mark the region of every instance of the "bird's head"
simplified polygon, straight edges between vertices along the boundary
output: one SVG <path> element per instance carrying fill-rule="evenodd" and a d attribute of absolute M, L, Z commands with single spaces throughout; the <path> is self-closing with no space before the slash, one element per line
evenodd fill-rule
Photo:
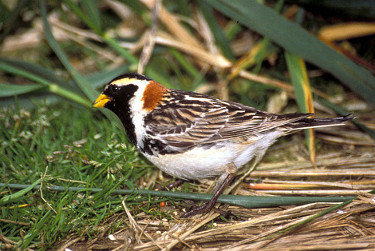
<path fill-rule="evenodd" d="M 111 110 L 121 118 L 121 113 L 128 112 L 134 113 L 141 112 L 148 112 L 154 109 L 159 104 L 167 90 L 167 88 L 156 82 L 142 75 L 133 73 L 128 73 L 115 78 L 106 85 L 103 91 L 93 103 L 93 107 L 98 108 L 104 107 Z"/>

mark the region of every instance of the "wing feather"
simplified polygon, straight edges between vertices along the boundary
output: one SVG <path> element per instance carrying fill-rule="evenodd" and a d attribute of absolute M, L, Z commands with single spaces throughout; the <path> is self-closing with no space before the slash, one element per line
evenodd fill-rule
<path fill-rule="evenodd" d="M 203 144 L 211 144 L 219 141 L 230 140 L 241 137 L 245 137 L 249 138 L 256 137 L 261 133 L 279 127 L 307 116 L 306 114 L 300 114 L 278 115 L 266 113 L 251 107 L 232 102 L 219 100 L 205 95 L 173 90 L 158 107 L 147 115 L 145 119 L 146 129 L 149 135 L 153 135 L 170 147 L 185 148 Z"/>

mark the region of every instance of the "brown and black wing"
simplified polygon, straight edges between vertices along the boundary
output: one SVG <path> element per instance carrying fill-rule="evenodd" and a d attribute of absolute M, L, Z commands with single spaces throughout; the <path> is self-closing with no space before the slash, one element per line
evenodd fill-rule
<path fill-rule="evenodd" d="M 200 94 L 175 90 L 171 90 L 160 105 L 146 116 L 145 121 L 147 133 L 153 138 L 160 141 L 159 148 L 165 148 L 167 153 L 180 152 L 198 145 L 207 145 L 214 144 L 218 142 L 243 137 L 251 138 L 274 128 L 282 126 L 292 121 L 309 116 L 309 114 L 296 114 L 292 116 L 281 116 L 269 114 L 247 106 L 232 102 L 224 101 Z"/>
<path fill-rule="evenodd" d="M 276 129 L 280 131 L 280 136 L 298 130 L 314 127 L 336 125 L 341 124 L 345 121 L 351 118 L 350 116 L 330 119 L 319 119 L 307 118 L 313 114 L 296 113 L 280 115 L 267 113 L 241 104 L 217 99 L 201 94 L 194 93 L 175 90 L 170 90 L 168 94 L 160 105 L 146 116 L 145 121 L 147 133 L 155 140 L 159 140 L 159 150 L 164 149 L 166 153 L 176 153 L 181 152 L 198 145 L 204 145 L 208 146 L 216 143 L 220 141 L 232 140 L 240 138 L 256 139 L 263 134 Z"/>

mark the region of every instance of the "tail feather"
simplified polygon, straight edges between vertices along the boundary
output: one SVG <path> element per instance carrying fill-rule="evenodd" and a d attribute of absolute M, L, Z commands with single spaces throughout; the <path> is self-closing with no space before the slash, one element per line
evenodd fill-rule
<path fill-rule="evenodd" d="M 344 125 L 345 122 L 354 119 L 354 118 L 350 112 L 349 114 L 348 114 L 344 116 L 333 118 L 307 118 L 305 117 L 298 120 L 292 122 L 284 126 L 286 127 L 284 128 L 291 132 L 295 131 L 296 130 L 300 130 L 312 128 L 323 127 L 335 126 Z"/>

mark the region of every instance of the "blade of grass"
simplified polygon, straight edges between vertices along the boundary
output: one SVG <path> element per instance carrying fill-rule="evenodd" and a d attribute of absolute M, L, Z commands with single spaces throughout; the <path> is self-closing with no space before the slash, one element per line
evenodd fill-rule
<path fill-rule="evenodd" d="M 138 59 L 134 56 L 127 50 L 121 47 L 116 39 L 112 37 L 109 33 L 105 33 L 102 37 L 103 40 L 113 49 L 123 57 L 127 60 L 128 60 L 130 64 L 129 69 L 131 72 L 136 71 L 136 70 L 138 63 Z M 146 70 L 147 75 L 151 78 L 165 85 L 169 85 L 169 77 L 165 76 L 149 65 Z"/>
<path fill-rule="evenodd" d="M 218 203 L 223 203 L 241 206 L 247 208 L 253 208 L 275 206 L 303 204 L 317 202 L 342 202 L 356 198 L 352 196 L 340 197 L 307 197 L 285 196 L 280 197 L 272 196 L 253 196 L 231 195 L 221 195 L 218 200 Z M 195 200 L 202 200 L 209 201 L 213 196 L 209 194 L 195 193 L 174 192 L 166 191 L 140 190 L 131 190 L 117 189 L 112 191 L 112 194 L 121 195 L 131 194 L 155 196 L 160 197 L 168 197 L 180 199 Z M 104 191 L 100 188 L 88 188 L 72 187 L 55 186 L 51 187 L 44 187 L 51 191 L 59 191 L 61 192 L 72 191 L 96 193 Z M 29 186 L 20 184 L 8 184 L 0 183 L 0 188 L 4 186 L 14 189 L 21 189 Z M 41 187 L 37 185 L 32 188 L 36 190 Z"/>
<path fill-rule="evenodd" d="M 20 61 L 15 64 L 11 61 L 0 59 L 0 70 L 11 73 L 15 75 L 21 76 L 29 79 L 39 83 L 43 85 L 48 86 L 49 83 L 54 81 L 51 81 L 40 74 L 38 73 L 34 73 L 34 72 L 30 67 L 29 69 L 30 64 L 26 63 L 27 64 L 23 64 Z"/>
<path fill-rule="evenodd" d="M 151 21 L 149 16 L 146 10 L 148 9 L 139 1 L 129 0 L 122 0 L 121 2 L 125 4 L 141 17 L 144 22 L 148 25 L 151 25 Z"/>
<path fill-rule="evenodd" d="M 200 72 L 194 66 L 194 65 L 189 62 L 178 50 L 171 48 L 170 47 L 170 52 L 174 57 L 180 64 L 183 69 L 193 78 L 197 79 L 198 78 L 202 78 L 202 76 Z"/>
<path fill-rule="evenodd" d="M 371 22 L 346 22 L 346 23 L 330 25 L 325 26 L 320 29 L 319 33 L 319 37 L 324 40 L 333 41 L 347 40 L 348 39 L 366 36 L 374 35 L 375 33 L 375 24 Z"/>
<path fill-rule="evenodd" d="M 326 70 L 332 74 L 348 87 L 361 96 L 371 104 L 375 104 L 375 77 L 367 70 L 359 66 L 343 55 L 328 46 L 295 23 L 289 21 L 275 12 L 275 11 L 255 1 L 238 0 L 234 1 L 216 0 L 208 0 L 207 2 L 216 9 L 249 28 L 258 32 L 278 44 L 286 50 L 292 53 L 300 56 L 311 63 L 316 65 L 321 68 Z"/>
<path fill-rule="evenodd" d="M 213 10 L 211 6 L 209 5 L 204 1 L 199 1 L 197 2 L 210 28 L 211 32 L 212 32 L 216 42 L 224 56 L 229 60 L 233 61 L 235 58 L 227 39 L 222 31 L 221 27 L 220 27 L 215 18 Z"/>
<path fill-rule="evenodd" d="M 45 87 L 44 86 L 40 84 L 36 84 L 20 85 L 10 84 L 0 83 L 0 97 L 8 97 L 12 96 L 19 95 L 32 92 L 43 89 Z"/>
<path fill-rule="evenodd" d="M 132 55 L 129 51 L 120 46 L 118 43 L 110 34 L 106 33 L 102 36 L 102 37 L 105 42 L 110 46 L 118 53 L 127 60 L 129 61 L 130 65 L 130 70 L 133 71 L 135 70 L 138 63 L 138 61 L 136 57 Z"/>
<path fill-rule="evenodd" d="M 298 105 L 302 113 L 314 113 L 314 108 L 313 103 L 312 94 L 309 81 L 307 74 L 306 66 L 302 58 L 287 52 L 286 51 L 285 56 L 288 68 L 294 88 L 295 93 Z M 315 166 L 316 164 L 316 160 L 315 141 L 314 130 L 310 128 L 310 129 L 305 130 L 306 138 L 306 143 L 307 143 L 310 155 L 310 159 Z"/>
<path fill-rule="evenodd" d="M 85 10 L 85 14 L 88 16 L 91 21 L 93 26 L 92 28 L 97 34 L 101 33 L 101 22 L 100 13 L 98 7 L 98 1 L 96 0 L 93 0 L 89 1 L 80 1 L 84 10 Z"/>
<path fill-rule="evenodd" d="M 278 235 L 280 235 L 290 231 L 310 222 L 328 213 L 338 209 L 342 207 L 351 203 L 354 199 L 349 199 L 339 204 L 322 211 L 312 216 L 307 218 L 307 219 L 289 227 L 278 232 L 263 239 L 270 239 L 275 237 Z"/>
<path fill-rule="evenodd" d="M 51 217 L 50 218 L 52 210 L 49 210 L 42 218 L 37 220 L 37 222 L 30 230 L 25 236 L 22 245 L 20 246 L 22 249 L 26 249 L 33 240 L 35 238 L 39 235 L 41 235 L 43 227 Z"/>
<path fill-rule="evenodd" d="M 134 56 L 126 49 L 122 47 L 117 40 L 113 37 L 109 33 L 100 31 L 100 29 L 93 20 L 97 18 L 93 13 L 91 18 L 86 17 L 85 13 L 80 9 L 78 5 L 70 0 L 66 0 L 70 9 L 98 35 L 113 49 L 118 53 L 130 63 L 129 67 L 128 67 L 131 72 L 137 71 L 138 59 Z M 168 85 L 169 78 L 160 73 L 157 69 L 149 65 L 146 70 L 146 74 L 151 78 L 161 83 Z M 142 9 L 142 5 L 135 4 L 127 1 L 124 3 L 131 5 L 131 7 L 134 7 L 139 10 Z M 90 4 L 91 5 L 84 8 L 92 9 L 97 8 L 95 4 Z M 80 82 L 77 82 L 77 79 L 74 80 L 80 85 Z M 69 66 L 67 69 L 69 70 Z M 65 68 L 66 67 L 64 63 Z"/>
<path fill-rule="evenodd" d="M 229 22 L 224 29 L 225 29 L 225 35 L 228 40 L 231 41 L 239 34 L 240 34 L 242 30 L 242 26 L 238 24 L 238 23 L 233 20 Z"/>
<path fill-rule="evenodd" d="M 53 102 L 58 100 L 48 96 L 48 91 L 52 92 L 52 93 L 87 107 L 91 107 L 91 102 L 81 96 L 80 90 L 75 86 L 73 81 L 64 80 L 56 76 L 51 70 L 38 65 L 26 62 L 2 58 L 0 58 L 0 70 L 30 79 L 38 83 L 39 84 L 16 85 L 10 84 L 0 89 L 0 97 L 10 97 L 16 95 L 26 94 L 27 95 L 20 96 L 18 102 L 24 107 L 28 107 L 33 104 L 29 102 L 28 99 L 47 99 Z M 128 65 L 123 65 L 111 70 L 106 70 L 85 76 L 86 81 L 90 83 L 94 88 L 102 86 L 118 75 L 122 74 L 128 70 Z M 14 99 L 9 98 L 0 100 L 0 106 L 8 106 L 9 104 L 14 103 Z"/>
<path fill-rule="evenodd" d="M 79 2 L 83 5 L 83 7 L 86 11 L 86 13 L 81 10 L 77 4 L 70 0 L 64 0 L 64 3 L 82 20 L 87 26 L 98 34 L 102 33 L 101 32 L 101 24 L 98 10 L 97 9 L 97 1 L 94 0 L 90 1 L 83 1 Z"/>
<path fill-rule="evenodd" d="M 41 66 L 37 64 L 27 62 L 8 58 L 0 58 L 0 63 L 5 63 L 3 64 L 9 65 L 15 68 L 17 68 L 26 72 L 32 73 L 34 75 L 44 79 L 48 82 L 55 83 L 65 88 L 75 92 L 80 92 L 80 89 L 76 87 L 74 83 L 71 81 L 69 81 L 56 75 L 54 71 L 45 67 Z"/>
<path fill-rule="evenodd" d="M 7 195 L 0 199 L 0 205 L 4 205 L 6 203 L 12 202 L 12 201 L 17 199 L 23 196 L 27 193 L 35 188 L 41 181 L 41 179 L 39 179 L 30 185 L 24 186 L 23 186 L 22 190 L 19 191 L 13 194 Z M 4 184 L 6 187 L 6 184 L 2 183 L 0 184 Z"/>
<path fill-rule="evenodd" d="M 338 0 L 322 0 L 318 1 L 314 0 L 285 0 L 291 3 L 300 5 L 310 9 L 315 9 L 321 13 L 326 13 L 331 16 L 333 12 L 342 16 L 347 16 L 351 18 L 357 17 L 373 19 L 375 18 L 375 6 L 374 1 L 364 0 L 344 0 L 346 1 Z"/>
<path fill-rule="evenodd" d="M 48 43 L 51 48 L 55 53 L 68 72 L 82 91 L 90 100 L 94 100 L 99 94 L 81 75 L 71 64 L 68 58 L 59 45 L 55 39 L 51 31 L 51 28 L 47 19 L 47 13 L 45 4 L 44 0 L 40 0 L 39 3 L 40 3 L 41 13 L 43 24 L 45 35 Z"/>
<path fill-rule="evenodd" d="M 259 65 L 258 69 L 255 70 L 255 72 L 258 72 L 261 64 L 262 61 L 263 63 L 264 58 L 268 56 L 276 50 L 270 46 L 269 39 L 263 39 L 255 44 L 250 51 L 249 51 L 236 61 L 233 66 L 230 74 L 228 78 L 228 79 L 232 79 L 236 77 L 236 76 L 240 74 L 241 70 L 244 70 L 257 64 Z"/>
<path fill-rule="evenodd" d="M 48 88 L 48 91 L 73 101 L 84 106 L 89 107 L 91 106 L 91 102 L 84 98 L 78 94 L 67 89 L 62 87 L 55 83 L 52 83 L 42 77 L 21 68 L 16 67 L 0 60 L 0 70 L 1 70 L 12 73 L 16 75 L 24 77 L 32 80 Z M 0 95 L 2 92 L 2 90 L 0 90 Z"/>
<path fill-rule="evenodd" d="M 2 23 L 2 30 L 0 36 L 0 44 L 1 44 L 11 31 L 17 27 L 14 27 L 20 24 L 16 20 L 21 18 L 20 15 L 22 10 L 28 1 L 26 0 L 20 0 L 15 3 L 16 5 L 12 10 L 11 12 L 7 12 L 8 8 L 2 3 L 0 4 L 1 12 L 2 17 L 0 22 Z"/>

